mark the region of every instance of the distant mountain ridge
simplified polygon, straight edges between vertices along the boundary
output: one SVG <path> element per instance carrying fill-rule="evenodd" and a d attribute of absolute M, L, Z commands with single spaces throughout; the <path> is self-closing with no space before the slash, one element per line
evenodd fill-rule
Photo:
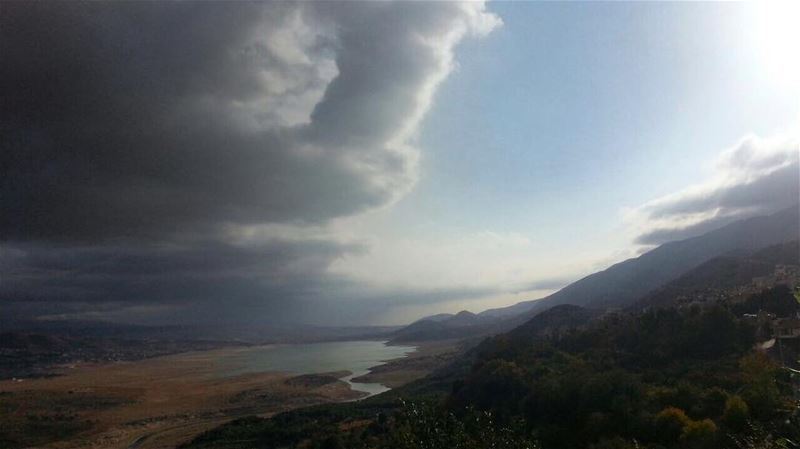
<path fill-rule="evenodd" d="M 439 334 L 451 339 L 463 335 L 475 336 L 508 331 L 522 324 L 543 311 L 559 305 L 570 304 L 590 309 L 621 308 L 629 306 L 684 274 L 715 258 L 743 256 L 773 245 L 780 245 L 800 239 L 800 204 L 769 215 L 740 220 L 693 238 L 666 243 L 638 257 L 626 260 L 599 272 L 587 276 L 540 300 L 525 301 L 504 308 L 492 309 L 472 315 L 482 320 L 473 320 L 474 326 L 462 328 L 447 323 L 456 316 L 436 315 L 427 320 L 423 319 L 393 334 L 406 341 L 416 338 L 435 339 Z M 748 266 L 741 265 L 742 277 L 751 272 L 760 274 L 777 262 L 764 259 L 769 256 L 780 260 L 792 257 L 792 246 L 783 246 L 766 252 Z"/>
<path fill-rule="evenodd" d="M 624 307 L 689 270 L 713 258 L 738 250 L 751 251 L 798 239 L 800 232 L 800 206 L 795 206 L 769 215 L 740 220 L 699 236 L 683 240 L 666 243 L 636 258 L 629 259 L 586 277 L 567 286 L 552 295 L 534 302 L 530 310 L 522 315 L 528 318 L 542 310 L 559 304 L 572 304 L 591 308 Z"/>
<path fill-rule="evenodd" d="M 440 313 L 434 315 L 426 316 L 415 321 L 411 324 L 418 323 L 424 321 L 430 321 L 439 322 L 444 321 L 456 315 L 452 313 Z"/>
<path fill-rule="evenodd" d="M 479 335 L 485 332 L 497 320 L 487 317 L 483 317 L 465 310 L 454 314 L 438 314 L 423 318 L 397 331 L 392 334 L 392 341 L 399 342 L 432 340 L 452 338 L 461 338 Z"/>
<path fill-rule="evenodd" d="M 485 316 L 499 318 L 506 318 L 520 315 L 530 310 L 538 300 L 529 300 L 525 301 L 522 301 L 509 306 L 489 309 L 478 313 L 479 316 Z"/>

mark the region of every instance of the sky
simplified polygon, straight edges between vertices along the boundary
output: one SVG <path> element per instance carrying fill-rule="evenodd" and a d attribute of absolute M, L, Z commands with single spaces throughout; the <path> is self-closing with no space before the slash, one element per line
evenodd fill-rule
<path fill-rule="evenodd" d="M 729 3 L 378 2 L 138 3 L 0 4 L 0 128 L 4 137 L 0 142 L 0 313 L 18 320 L 90 319 L 142 323 L 302 323 L 326 325 L 400 324 L 437 312 L 477 311 L 542 297 L 573 281 L 665 242 L 701 234 L 735 220 L 787 208 L 798 201 L 800 130 L 800 6 L 791 2 Z"/>

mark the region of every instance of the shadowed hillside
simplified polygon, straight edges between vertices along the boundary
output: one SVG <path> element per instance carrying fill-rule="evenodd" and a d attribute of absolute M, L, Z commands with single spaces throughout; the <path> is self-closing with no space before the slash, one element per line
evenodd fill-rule
<path fill-rule="evenodd" d="M 571 284 L 546 298 L 530 302 L 531 308 L 521 316 L 529 317 L 547 308 L 561 304 L 573 304 L 591 308 L 624 307 L 689 270 L 713 258 L 737 251 L 749 252 L 770 246 L 796 240 L 800 234 L 800 207 L 794 206 L 771 215 L 752 218 L 735 222 L 724 227 L 693 238 L 664 244 L 638 257 L 618 263 L 605 270 L 593 274 Z M 792 253 L 789 247 L 777 257 L 786 257 Z"/>
<path fill-rule="evenodd" d="M 768 286 L 755 286 L 744 288 L 751 285 L 756 278 L 763 278 L 773 274 L 779 266 L 791 266 L 800 267 L 800 247 L 797 240 L 761 249 L 749 255 L 729 256 L 721 256 L 710 260 L 685 273 L 676 279 L 651 292 L 635 303 L 632 307 L 647 307 L 669 305 L 680 299 L 690 300 L 694 298 L 713 297 L 735 300 L 748 290 L 754 291 Z"/>

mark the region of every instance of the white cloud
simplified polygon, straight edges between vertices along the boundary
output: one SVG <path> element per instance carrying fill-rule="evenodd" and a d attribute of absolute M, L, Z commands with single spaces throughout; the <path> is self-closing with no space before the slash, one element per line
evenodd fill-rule
<path fill-rule="evenodd" d="M 361 283 L 389 288 L 407 287 L 425 289 L 448 288 L 503 288 L 512 289 L 518 284 L 538 276 L 531 264 L 536 262 L 531 253 L 531 241 L 524 235 L 513 233 L 500 233 L 488 231 L 466 233 L 455 231 L 449 234 L 397 236 L 370 239 L 370 250 L 366 253 L 343 257 L 333 262 L 331 271 L 356 279 Z"/>
<path fill-rule="evenodd" d="M 636 242 L 645 245 L 652 245 L 701 234 L 735 220 L 751 216 L 770 213 L 796 204 L 800 199 L 800 140 L 795 134 L 764 138 L 750 135 L 743 138 L 734 146 L 721 152 L 715 165 L 715 173 L 711 179 L 676 192 L 653 200 L 626 212 L 626 219 L 637 235 Z"/>

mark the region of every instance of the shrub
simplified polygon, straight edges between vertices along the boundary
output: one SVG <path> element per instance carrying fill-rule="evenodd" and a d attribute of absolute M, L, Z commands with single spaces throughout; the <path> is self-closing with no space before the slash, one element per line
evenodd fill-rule
<path fill-rule="evenodd" d="M 749 407 L 751 413 L 756 417 L 765 420 L 772 418 L 780 407 L 782 402 L 780 391 L 776 382 L 777 367 L 765 354 L 754 353 L 741 358 L 740 364 L 745 384 L 742 395 Z"/>
<path fill-rule="evenodd" d="M 688 447 L 695 448 L 713 448 L 715 443 L 717 434 L 717 426 L 711 419 L 704 419 L 697 421 L 691 421 L 684 427 L 680 438 Z"/>
<path fill-rule="evenodd" d="M 739 395 L 733 395 L 726 401 L 722 421 L 727 427 L 736 432 L 744 431 L 749 415 L 749 408 L 744 400 Z"/>
<path fill-rule="evenodd" d="M 656 429 L 656 434 L 659 440 L 666 442 L 674 442 L 682 435 L 683 429 L 692 421 L 682 409 L 674 407 L 667 407 L 656 415 L 655 419 Z"/>

